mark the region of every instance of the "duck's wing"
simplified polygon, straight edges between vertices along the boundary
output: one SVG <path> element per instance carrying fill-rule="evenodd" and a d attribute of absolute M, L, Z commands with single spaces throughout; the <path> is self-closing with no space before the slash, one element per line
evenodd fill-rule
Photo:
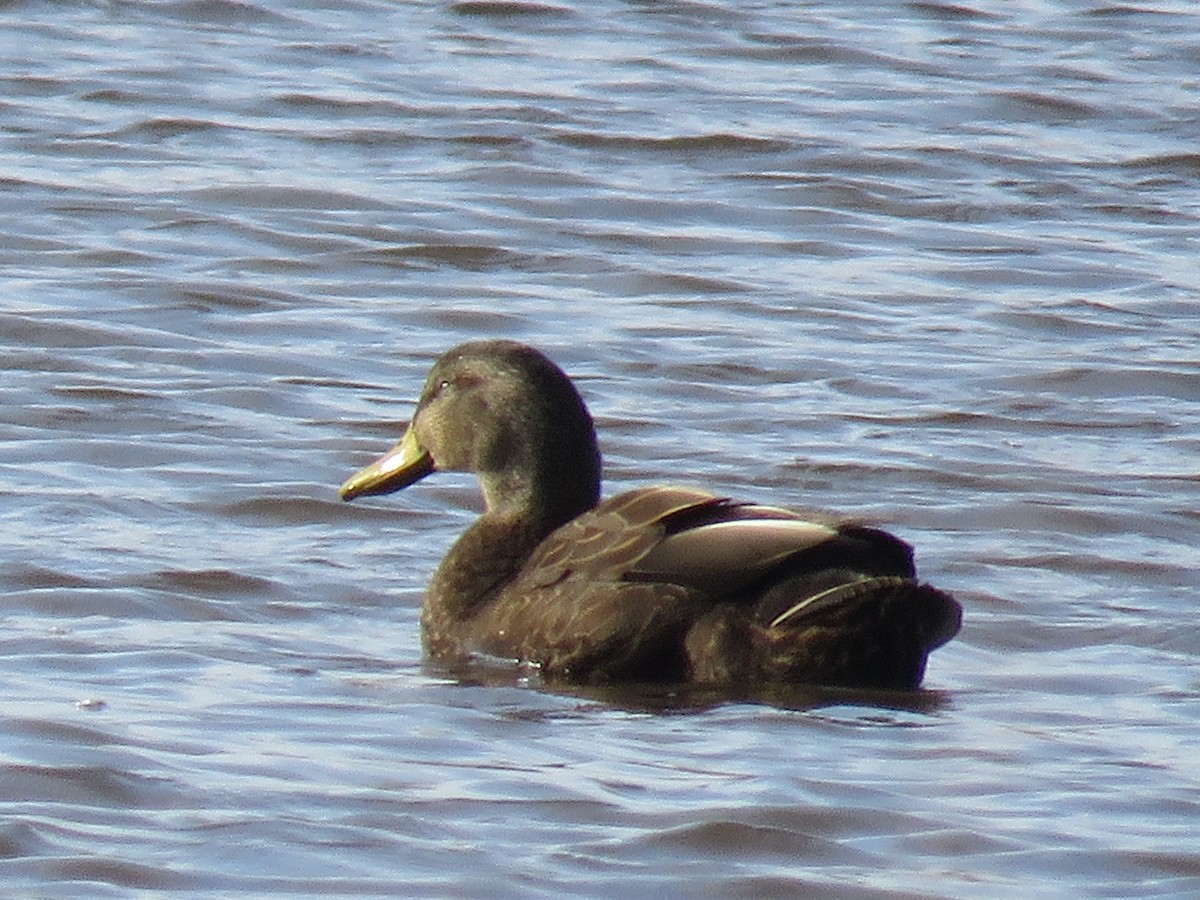
<path fill-rule="evenodd" d="M 660 580 L 697 586 L 717 596 L 728 596 L 750 589 L 760 592 L 778 578 L 819 573 L 840 573 L 851 579 L 879 576 L 914 577 L 911 546 L 887 532 L 852 522 L 840 521 L 821 513 L 802 513 L 761 505 L 727 503 L 696 512 L 675 528 L 669 524 L 664 534 L 630 570 L 626 577 L 637 580 Z"/>
<path fill-rule="evenodd" d="M 694 520 L 678 530 L 668 530 L 627 571 L 625 577 L 630 580 L 678 583 L 698 587 L 718 597 L 734 593 L 764 577 L 798 555 L 835 541 L 840 535 L 835 527 L 795 516 L 784 516 L 772 508 L 731 505 L 708 511 L 708 518 Z"/>
<path fill-rule="evenodd" d="M 522 579 L 527 586 L 544 587 L 575 576 L 593 582 L 636 582 L 676 584 L 700 590 L 716 598 L 739 591 L 786 565 L 789 570 L 845 568 L 873 575 L 913 576 L 911 547 L 888 533 L 855 523 L 841 522 L 820 513 L 803 514 L 775 507 L 734 502 L 703 490 L 674 487 L 651 487 L 619 494 L 553 532 L 537 549 L 523 568 Z"/>

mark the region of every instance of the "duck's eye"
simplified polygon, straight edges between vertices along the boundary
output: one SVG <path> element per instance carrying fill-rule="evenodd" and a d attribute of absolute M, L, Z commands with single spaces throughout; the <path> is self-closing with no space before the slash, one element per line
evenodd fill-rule
<path fill-rule="evenodd" d="M 448 379 L 443 379 L 432 384 L 428 391 L 429 400 L 435 398 L 442 394 L 447 389 L 451 386 L 451 381 Z"/>

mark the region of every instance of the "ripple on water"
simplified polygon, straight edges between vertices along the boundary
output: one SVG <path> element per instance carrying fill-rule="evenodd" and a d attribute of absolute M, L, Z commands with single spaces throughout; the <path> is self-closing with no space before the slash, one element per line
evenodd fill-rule
<path fill-rule="evenodd" d="M 1194 621 L 1200 322 L 1196 313 L 1195 12 L 1175 7 L 911 4 L 556 3 L 341 4 L 336 17 L 317 7 L 184 0 L 157 4 L 6 6 L 0 253 L 7 277 L 0 321 L 0 584 L 5 588 L 0 663 L 6 701 L 0 725 L 0 848 L 9 892 L 126 896 L 132 892 L 466 896 L 992 896 L 1047 889 L 1072 896 L 1197 893 Z M 799 690 L 713 696 L 702 691 L 547 690 L 523 669 L 449 672 L 421 663 L 420 595 L 433 568 L 479 507 L 474 485 L 449 474 L 359 507 L 339 503 L 335 486 L 399 435 L 434 354 L 482 335 L 536 342 L 575 374 L 600 426 L 610 490 L 663 481 L 699 484 L 762 502 L 837 510 L 884 524 L 914 543 L 923 577 L 954 590 L 967 609 L 962 634 L 932 657 L 926 691 L 903 697 Z"/>

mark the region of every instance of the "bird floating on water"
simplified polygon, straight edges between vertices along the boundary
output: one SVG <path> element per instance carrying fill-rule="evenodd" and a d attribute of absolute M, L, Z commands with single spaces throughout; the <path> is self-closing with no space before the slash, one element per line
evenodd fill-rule
<path fill-rule="evenodd" d="M 669 682 L 735 687 L 790 683 L 912 690 L 921 684 L 929 653 L 955 636 L 961 624 L 961 607 L 950 595 L 917 580 L 910 546 L 890 533 L 869 526 L 730 499 L 693 488 L 659 486 L 636 489 L 600 502 L 600 458 L 592 417 L 568 376 L 538 350 L 509 340 L 464 343 L 444 353 L 433 365 L 406 433 L 397 446 L 349 478 L 339 490 L 343 500 L 398 491 L 437 471 L 469 471 L 478 477 L 486 505 L 484 513 L 460 536 L 440 563 L 425 594 L 421 619 L 426 651 L 435 659 L 460 662 L 478 655 L 511 659 L 537 668 L 545 679 L 572 683 Z"/>

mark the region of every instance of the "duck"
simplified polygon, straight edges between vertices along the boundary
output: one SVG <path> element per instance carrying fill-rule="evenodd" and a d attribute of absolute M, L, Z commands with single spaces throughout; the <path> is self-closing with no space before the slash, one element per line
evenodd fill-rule
<path fill-rule="evenodd" d="M 868 523 L 741 501 L 694 487 L 657 485 L 638 488 L 601 501 L 601 459 L 593 419 L 570 377 L 541 351 L 516 341 L 493 339 L 463 343 L 443 353 L 433 365 L 400 443 L 346 479 L 339 492 L 344 501 L 399 491 L 439 471 L 474 473 L 483 495 L 484 511 L 456 540 L 435 570 L 423 599 L 420 618 L 425 651 L 431 659 L 453 665 L 483 658 L 513 661 L 546 681 L 590 685 L 673 683 L 733 688 L 792 684 L 911 691 L 921 686 L 930 652 L 949 641 L 961 627 L 962 607 L 950 594 L 918 580 L 909 543 Z"/>

